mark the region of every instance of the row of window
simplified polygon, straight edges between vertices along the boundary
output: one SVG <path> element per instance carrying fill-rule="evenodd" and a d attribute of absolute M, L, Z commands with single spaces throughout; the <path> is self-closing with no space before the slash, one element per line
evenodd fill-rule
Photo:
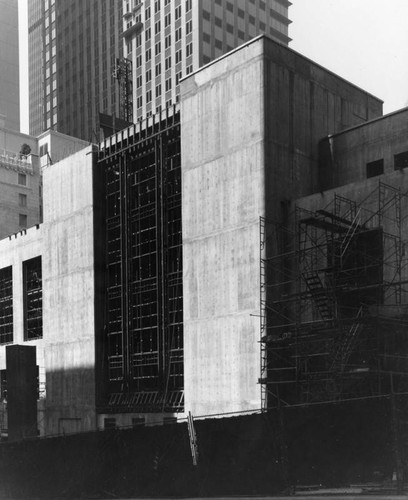
<path fill-rule="evenodd" d="M 373 161 L 366 164 L 366 174 L 367 178 L 375 177 L 384 173 L 384 159 L 380 159 Z M 394 155 L 394 170 L 400 170 L 404 169 L 408 167 L 408 151 Z"/>
<path fill-rule="evenodd" d="M 24 327 L 24 340 L 27 341 L 42 338 L 42 274 L 41 255 L 32 259 L 27 260 L 22 263 L 23 269 L 23 305 Z M 0 345 L 8 344 L 13 342 L 13 285 L 12 266 L 8 266 L 0 270 Z"/>

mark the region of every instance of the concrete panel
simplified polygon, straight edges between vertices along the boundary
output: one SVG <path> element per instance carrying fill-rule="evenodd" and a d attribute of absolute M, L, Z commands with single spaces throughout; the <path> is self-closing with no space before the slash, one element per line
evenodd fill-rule
<path fill-rule="evenodd" d="M 47 348 L 45 360 L 47 389 L 47 434 L 57 434 L 61 426 L 61 419 L 81 419 L 74 424 L 84 431 L 96 428 L 95 401 L 95 330 L 93 220 L 93 192 L 92 185 L 93 159 L 90 147 L 44 169 L 44 247 L 49 250 L 43 260 L 44 306 L 44 329 L 47 335 Z"/>
<path fill-rule="evenodd" d="M 405 108 L 362 125 L 352 128 L 331 136 L 320 144 L 320 161 L 322 189 L 329 189 L 335 186 L 341 186 L 367 178 L 366 166 L 368 162 L 384 159 L 384 174 L 394 172 L 394 155 L 408 151 L 408 109 Z"/>
<path fill-rule="evenodd" d="M 259 374 L 259 320 L 255 317 L 259 312 L 259 217 L 264 211 L 263 184 L 263 139 L 264 131 L 263 108 L 263 68 L 261 44 L 252 44 L 197 73 L 183 84 L 182 116 L 183 230 L 185 386 L 185 408 L 198 415 L 260 408 L 260 391 L 257 381 Z"/>
<path fill-rule="evenodd" d="M 185 363 L 185 395 L 186 409 L 201 414 L 255 409 L 261 406 L 260 391 L 257 381 L 260 372 L 259 323 L 260 266 L 259 217 L 264 216 L 280 221 L 288 199 L 318 190 L 318 141 L 330 132 L 339 130 L 347 123 L 358 123 L 381 114 L 381 101 L 289 49 L 265 37 L 261 37 L 196 72 L 181 84 L 181 128 L 183 191 L 183 264 Z M 266 248 L 267 255 L 273 252 L 273 248 Z"/>

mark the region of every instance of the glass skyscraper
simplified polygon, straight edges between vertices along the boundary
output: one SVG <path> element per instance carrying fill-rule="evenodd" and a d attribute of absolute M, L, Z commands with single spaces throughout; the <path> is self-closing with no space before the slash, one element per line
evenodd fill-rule
<path fill-rule="evenodd" d="M 36 135 L 51 128 L 60 132 L 86 140 L 99 141 L 100 113 L 120 118 L 120 110 L 118 81 L 115 75 L 116 60 L 122 56 L 122 2 L 115 0 L 29 0 L 28 5 L 30 112 L 30 134 Z"/>

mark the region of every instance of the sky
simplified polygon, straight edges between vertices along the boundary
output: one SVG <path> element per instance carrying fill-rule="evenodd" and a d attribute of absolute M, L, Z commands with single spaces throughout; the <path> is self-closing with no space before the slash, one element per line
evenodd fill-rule
<path fill-rule="evenodd" d="M 289 35 L 293 40 L 290 44 L 291 48 L 353 83 L 384 101 L 384 113 L 388 113 L 408 105 L 408 0 L 292 0 L 292 5 L 289 10 L 289 16 L 292 22 L 289 28 Z M 22 72 L 23 83 L 20 87 L 21 117 L 21 131 L 28 133 L 28 72 Z M 27 67 L 27 40 L 23 37 L 24 30 L 20 30 L 21 68 Z M 24 6 L 27 0 L 19 0 L 19 13 L 22 22 L 26 22 L 26 18 Z"/>
<path fill-rule="evenodd" d="M 293 49 L 360 87 L 384 101 L 384 113 L 388 113 L 408 105 L 408 0 L 292 0 L 292 5 L 289 9 L 289 17 L 293 21 L 289 28 L 289 35 L 293 40 L 289 46 Z"/>

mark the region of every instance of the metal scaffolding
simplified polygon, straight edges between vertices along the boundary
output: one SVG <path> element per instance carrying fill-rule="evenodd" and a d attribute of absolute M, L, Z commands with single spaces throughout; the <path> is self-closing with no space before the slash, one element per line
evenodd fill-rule
<path fill-rule="evenodd" d="M 399 189 L 380 182 L 375 190 L 359 203 L 336 194 L 330 204 L 323 209 L 312 211 L 297 207 L 290 218 L 291 222 L 283 225 L 262 218 L 260 223 L 261 339 L 261 379 L 264 410 L 278 407 L 387 396 L 408 391 L 408 315 L 407 260 L 402 233 L 405 221 L 401 214 L 406 214 L 407 198 Z"/>

